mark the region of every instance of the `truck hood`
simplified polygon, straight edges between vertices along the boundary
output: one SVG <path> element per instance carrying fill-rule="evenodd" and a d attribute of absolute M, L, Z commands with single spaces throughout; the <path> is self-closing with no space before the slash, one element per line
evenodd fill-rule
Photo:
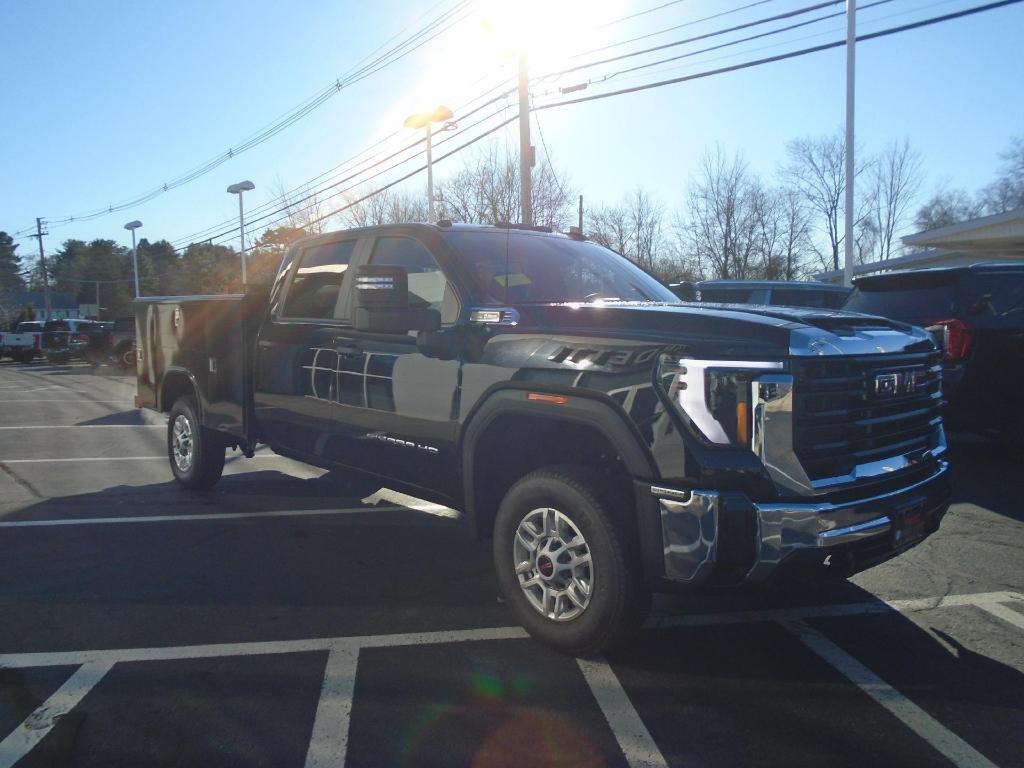
<path fill-rule="evenodd" d="M 696 354 L 715 357 L 865 354 L 893 353 L 931 350 L 934 346 L 929 335 L 921 329 L 889 319 L 856 313 L 812 308 L 694 303 L 617 302 L 520 305 L 521 325 L 527 328 L 539 328 L 554 334 L 571 333 L 686 345 Z"/>

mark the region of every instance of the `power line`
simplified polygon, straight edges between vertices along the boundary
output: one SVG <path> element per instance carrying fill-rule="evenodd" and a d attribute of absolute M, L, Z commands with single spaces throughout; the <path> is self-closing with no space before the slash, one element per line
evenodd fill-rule
<path fill-rule="evenodd" d="M 467 16 L 450 19 L 469 5 L 470 0 L 461 0 L 456 5 L 428 24 L 424 28 L 364 66 L 343 76 L 292 110 L 281 118 L 246 138 L 241 144 L 226 151 L 179 177 L 133 199 L 85 214 L 51 218 L 48 223 L 55 225 L 91 220 L 139 205 L 167 192 L 184 185 L 208 173 L 225 162 L 273 137 L 317 108 L 337 93 L 393 64 L 436 38 L 467 18 Z"/>
<path fill-rule="evenodd" d="M 699 55 L 787 32 L 846 15 L 846 11 L 842 10 L 808 20 L 794 23 L 786 26 L 686 53 L 646 63 L 622 70 L 604 76 L 600 81 L 605 81 L 621 75 Z M 894 0 L 877 0 L 858 7 L 857 11 L 865 10 L 892 2 Z"/>
<path fill-rule="evenodd" d="M 766 4 L 775 0 L 757 0 L 747 4 L 667 28 L 625 40 L 609 44 L 572 55 L 570 58 L 577 58 L 653 37 L 684 28 L 697 25 L 705 22 L 747 10 L 754 7 Z"/>
<path fill-rule="evenodd" d="M 812 12 L 827 7 L 841 4 L 845 0 L 827 0 L 818 3 L 749 22 L 664 44 L 578 65 L 547 75 L 547 77 L 560 76 L 591 67 L 614 62 L 667 49 L 765 24 Z"/>
<path fill-rule="evenodd" d="M 609 26 L 633 19 L 642 16 L 685 2 L 687 0 L 671 0 L 655 7 L 633 13 L 614 20 L 600 26 L 604 27 Z"/>
<path fill-rule="evenodd" d="M 845 39 L 833 42 L 716 69 L 613 91 L 544 104 L 533 109 L 542 110 L 588 102 L 718 75 L 828 50 L 846 45 Z M 856 41 L 860 42 L 883 37 L 1020 3 L 1024 0 L 999 0 L 999 1 L 878 31 L 857 36 Z"/>
<path fill-rule="evenodd" d="M 307 212 L 326 201 L 344 194 L 375 178 L 394 170 L 422 153 L 413 156 L 369 176 L 350 186 L 336 191 L 324 198 L 315 200 L 311 205 L 297 211 L 289 211 L 283 216 L 269 223 L 266 227 L 271 228 L 295 215 Z M 396 180 L 332 212 L 308 221 L 307 225 L 315 225 L 408 179 L 427 168 L 425 164 Z M 463 144 L 446 154 L 434 159 L 433 163 L 436 164 L 514 121 L 519 120 L 517 116 L 502 122 L 475 138 Z M 468 132 L 473 128 L 505 111 L 505 107 L 485 117 L 455 134 L 435 143 L 436 148 Z M 261 220 L 265 220 L 277 213 L 283 213 L 284 208 L 264 216 Z M 230 236 L 236 229 L 215 237 Z"/>
<path fill-rule="evenodd" d="M 360 156 L 402 134 L 404 129 L 392 133 L 358 153 L 351 158 L 333 168 L 253 209 L 249 215 L 257 215 L 279 204 L 281 206 L 277 212 L 284 211 L 334 186 L 330 185 L 310 192 L 311 188 L 318 182 L 338 170 L 352 165 Z M 231 225 L 237 219 L 233 217 L 187 236 L 175 239 L 173 245 L 178 246 L 190 241 L 207 239 L 212 232 Z M 458 116 L 461 121 L 475 114 L 487 106 L 506 97 L 512 91 L 506 90 L 469 111 Z M 506 84 L 506 79 L 467 101 L 457 109 L 457 113 L 474 102 L 486 97 Z M 339 184 L 345 183 L 366 170 L 376 166 L 376 161 L 365 168 L 337 182 Z M 410 144 L 403 146 L 399 153 L 425 143 L 425 138 L 419 138 Z M 297 192 L 305 196 L 299 200 L 288 199 Z M 395 157 L 395 152 L 379 161 L 384 162 Z M 367 162 L 383 154 L 379 152 L 362 162 Z M 236 226 L 232 231 L 238 231 Z M 443 143 L 446 139 L 437 144 Z"/>

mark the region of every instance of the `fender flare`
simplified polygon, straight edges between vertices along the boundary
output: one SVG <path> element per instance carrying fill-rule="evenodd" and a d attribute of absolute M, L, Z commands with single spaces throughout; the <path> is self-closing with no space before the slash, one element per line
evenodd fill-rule
<path fill-rule="evenodd" d="M 191 386 L 197 407 L 200 424 L 205 422 L 205 409 L 200 387 L 194 373 L 183 367 L 174 365 L 168 367 L 161 378 L 160 388 L 157 397 L 157 411 L 162 412 L 169 412 L 174 403 L 164 403 L 164 394 L 168 379 L 172 377 L 183 377 L 188 380 Z"/>
<path fill-rule="evenodd" d="M 463 511 L 473 530 L 477 531 L 477 508 L 474 484 L 477 447 L 489 427 L 500 417 L 517 414 L 584 425 L 597 430 L 616 448 L 629 474 L 635 478 L 657 479 L 659 475 L 654 461 L 639 432 L 616 402 L 598 393 L 569 388 L 528 385 L 504 385 L 486 394 L 472 412 L 463 430 L 457 451 L 460 457 Z M 566 403 L 557 404 L 526 400 L 528 391 L 567 397 Z"/>

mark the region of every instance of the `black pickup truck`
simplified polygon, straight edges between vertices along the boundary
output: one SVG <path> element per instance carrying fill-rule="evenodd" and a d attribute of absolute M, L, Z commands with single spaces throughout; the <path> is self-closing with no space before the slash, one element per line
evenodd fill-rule
<path fill-rule="evenodd" d="M 868 315 L 809 309 L 683 305 L 667 288 L 620 256 L 583 238 L 521 228 L 439 224 L 366 228 L 311 237 L 289 247 L 268 295 L 145 298 L 137 301 L 138 405 L 169 413 L 168 450 L 173 473 L 185 487 L 210 488 L 220 477 L 227 447 L 252 455 L 259 442 L 288 457 L 454 507 L 481 537 L 492 539 L 497 580 L 517 618 L 536 637 L 566 652 L 583 653 L 610 647 L 626 639 L 647 615 L 652 590 L 701 589 L 757 584 L 790 572 L 806 577 L 851 574 L 911 547 L 936 530 L 950 502 L 941 409 L 940 354 L 925 331 Z"/>

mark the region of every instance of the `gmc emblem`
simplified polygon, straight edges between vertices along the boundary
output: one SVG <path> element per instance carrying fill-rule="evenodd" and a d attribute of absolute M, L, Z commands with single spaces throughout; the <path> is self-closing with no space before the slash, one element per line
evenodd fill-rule
<path fill-rule="evenodd" d="M 874 378 L 874 387 L 873 394 L 877 397 L 891 397 L 896 395 L 913 393 L 925 378 L 926 373 L 922 370 L 914 370 L 916 371 L 876 374 Z"/>

